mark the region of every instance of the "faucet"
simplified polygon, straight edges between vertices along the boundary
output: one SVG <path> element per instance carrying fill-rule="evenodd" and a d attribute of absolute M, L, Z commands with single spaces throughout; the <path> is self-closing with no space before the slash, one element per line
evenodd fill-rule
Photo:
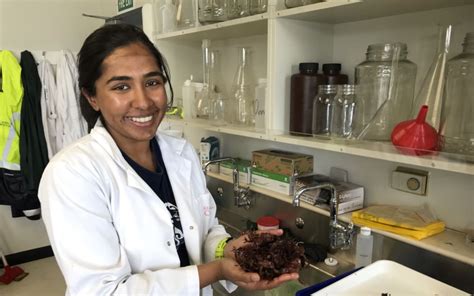
<path fill-rule="evenodd" d="M 349 224 L 343 223 L 338 220 L 338 216 L 337 212 L 338 210 L 339 198 L 337 194 L 336 188 L 333 184 L 329 183 L 324 183 L 316 185 L 304 187 L 295 192 L 293 200 L 293 206 L 297 207 L 300 206 L 300 198 L 302 194 L 308 191 L 318 189 L 330 189 L 330 204 L 329 202 L 330 212 L 329 232 L 330 248 L 333 249 L 347 249 L 351 247 L 352 241 L 352 237 L 355 230 L 354 225 L 351 221 Z"/>
<path fill-rule="evenodd" d="M 207 168 L 210 164 L 219 163 L 224 161 L 228 161 L 232 162 L 233 170 L 232 169 L 233 183 L 233 187 L 234 205 L 238 207 L 244 207 L 248 209 L 251 205 L 250 192 L 249 188 L 241 187 L 239 184 L 239 174 L 236 160 L 231 157 L 225 157 L 221 158 L 210 160 L 203 164 L 202 170 L 205 175 L 207 174 Z"/>

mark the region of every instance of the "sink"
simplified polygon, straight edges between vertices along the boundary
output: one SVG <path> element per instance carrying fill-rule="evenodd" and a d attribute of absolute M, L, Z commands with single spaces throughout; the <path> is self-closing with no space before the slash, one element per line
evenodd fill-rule
<path fill-rule="evenodd" d="M 214 290 L 214 295 L 251 296 L 259 296 L 294 295 L 297 290 L 325 281 L 335 276 L 321 269 L 317 265 L 310 262 L 299 272 L 300 278 L 296 281 L 288 282 L 272 290 L 262 291 L 249 291 L 239 287 L 236 291 L 229 293 L 218 283 L 213 284 L 212 286 Z M 234 237 L 238 237 L 242 231 L 248 228 L 249 223 L 249 219 L 228 211 L 218 211 L 217 215 L 219 219 L 220 224 L 224 226 L 229 234 L 230 234 Z"/>

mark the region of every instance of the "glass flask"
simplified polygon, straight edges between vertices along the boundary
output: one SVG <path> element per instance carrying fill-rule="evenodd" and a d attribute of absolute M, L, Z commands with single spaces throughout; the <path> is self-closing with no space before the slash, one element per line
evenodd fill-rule
<path fill-rule="evenodd" d="M 267 12 L 268 4 L 268 0 L 250 0 L 250 14 L 252 15 L 259 14 Z"/>
<path fill-rule="evenodd" d="M 219 22 L 227 20 L 226 0 L 198 0 L 198 18 L 200 23 L 205 24 Z"/>
<path fill-rule="evenodd" d="M 255 126 L 256 130 L 261 130 L 259 131 L 265 130 L 265 103 L 267 88 L 267 79 L 265 78 L 260 78 L 259 77 L 257 86 L 255 88 L 255 99 L 254 103 L 255 103 L 254 109 L 255 115 Z"/>
<path fill-rule="evenodd" d="M 196 25 L 195 13 L 196 9 L 197 0 L 176 0 L 177 3 L 176 14 L 177 27 L 180 29 L 184 29 L 188 28 L 193 27 Z"/>
<path fill-rule="evenodd" d="M 322 2 L 322 0 L 285 0 L 285 5 L 287 8 L 291 8 L 301 6 L 315 3 L 320 2 Z"/>
<path fill-rule="evenodd" d="M 445 89 L 445 94 L 441 116 L 441 126 L 440 130 L 442 151 L 468 155 L 467 159 L 474 162 L 474 32 L 470 32 L 465 35 L 462 53 L 449 60 L 447 64 L 447 75 Z"/>
<path fill-rule="evenodd" d="M 356 102 L 355 85 L 346 84 L 340 86 L 337 94 L 334 99 L 333 108 L 332 123 L 330 131 L 332 137 L 333 136 L 346 138 L 350 138 L 352 135 L 355 114 Z"/>
<path fill-rule="evenodd" d="M 234 108 L 234 122 L 237 124 L 252 125 L 255 123 L 254 110 L 254 102 L 255 81 L 252 72 L 250 68 L 251 64 L 250 57 L 250 48 L 244 47 L 238 47 L 238 57 L 239 63 L 233 80 L 231 96 L 233 100 Z"/>
<path fill-rule="evenodd" d="M 227 18 L 230 19 L 234 19 L 242 17 L 249 16 L 250 14 L 249 0 L 227 0 Z"/>
<path fill-rule="evenodd" d="M 220 72 L 219 51 L 215 50 L 211 50 L 209 53 L 210 57 L 209 66 L 209 86 L 211 91 L 209 94 L 209 101 L 210 105 L 209 114 L 209 119 L 213 121 L 217 125 L 224 125 L 226 120 L 231 116 L 228 109 L 229 107 L 227 97 L 223 91 L 219 78 L 221 77 Z"/>
<path fill-rule="evenodd" d="M 210 47 L 211 41 L 205 38 L 202 42 L 202 48 L 203 70 L 203 86 L 202 90 L 198 95 L 196 99 L 196 118 L 208 119 L 209 117 L 211 100 L 213 96 L 215 91 L 213 86 L 210 80 L 212 76 L 211 52 Z"/>
<path fill-rule="evenodd" d="M 405 120 L 409 119 L 413 104 L 414 90 L 417 69 L 416 65 L 407 59 L 407 45 L 403 43 L 391 43 L 387 44 L 373 44 L 368 46 L 365 61 L 355 67 L 355 82 L 358 86 L 358 95 L 361 101 L 357 113 L 356 131 L 359 139 L 389 141 L 391 133 L 395 125 Z"/>
<path fill-rule="evenodd" d="M 337 85 L 320 85 L 318 89 L 318 93 L 315 98 L 313 102 L 313 110 L 312 131 L 313 135 L 323 135 L 328 136 L 330 135 L 332 122 L 334 101 L 337 91 Z"/>

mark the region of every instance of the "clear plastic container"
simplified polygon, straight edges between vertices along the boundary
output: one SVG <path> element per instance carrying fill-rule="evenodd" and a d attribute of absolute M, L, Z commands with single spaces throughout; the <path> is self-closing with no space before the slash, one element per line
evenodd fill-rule
<path fill-rule="evenodd" d="M 251 66 L 250 55 L 250 48 L 244 47 L 240 47 L 237 49 L 238 53 L 238 59 L 239 61 L 237 70 L 234 77 L 231 96 L 233 98 L 234 110 L 234 123 L 245 125 L 255 125 L 254 108 L 254 103 L 255 79 L 250 67 Z"/>
<path fill-rule="evenodd" d="M 267 12 L 268 6 L 268 0 L 250 0 L 250 14 L 252 15 L 259 14 Z"/>
<path fill-rule="evenodd" d="M 467 155 L 468 161 L 474 161 L 474 31 L 466 34 L 463 45 L 463 52 L 447 62 L 447 76 L 444 101 L 441 116 L 441 126 L 440 130 L 442 151 Z"/>
<path fill-rule="evenodd" d="M 227 20 L 226 0 L 198 0 L 198 18 L 200 23 L 205 24 L 219 22 Z"/>
<path fill-rule="evenodd" d="M 318 93 L 315 98 L 313 102 L 313 108 L 312 131 L 313 135 L 320 135 L 329 136 L 331 132 L 331 127 L 333 120 L 333 113 L 334 99 L 336 95 L 337 91 L 337 86 L 333 85 L 320 85 L 318 89 Z"/>
<path fill-rule="evenodd" d="M 355 82 L 358 86 L 358 97 L 360 101 L 357 116 L 357 133 L 362 132 L 361 139 L 371 140 L 388 141 L 395 125 L 405 120 L 409 119 L 412 108 L 414 95 L 414 89 L 417 69 L 416 65 L 407 59 L 407 45 L 403 43 L 391 43 L 387 44 L 373 44 L 368 46 L 366 56 L 366 60 L 357 66 L 355 72 Z"/>
<path fill-rule="evenodd" d="M 355 113 L 356 106 L 356 102 L 355 85 L 346 84 L 339 87 L 339 90 L 334 100 L 333 116 L 332 120 L 333 120 L 331 127 L 331 136 L 341 137 L 345 138 L 349 138 L 352 136 Z"/>
<path fill-rule="evenodd" d="M 357 236 L 356 243 L 355 266 L 357 268 L 369 265 L 372 263 L 373 245 L 373 237 L 371 233 L 371 229 L 367 227 L 361 227 L 360 232 Z"/>

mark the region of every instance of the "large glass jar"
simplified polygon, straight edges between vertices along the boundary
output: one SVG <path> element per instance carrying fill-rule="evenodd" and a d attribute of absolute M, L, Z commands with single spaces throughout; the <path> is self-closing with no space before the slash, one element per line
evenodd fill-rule
<path fill-rule="evenodd" d="M 320 2 L 322 2 L 322 0 L 285 0 L 285 5 L 287 8 L 291 8 L 301 6 L 315 3 Z"/>
<path fill-rule="evenodd" d="M 257 14 L 264 13 L 267 11 L 268 5 L 268 0 L 250 0 L 250 14 L 252 15 Z"/>
<path fill-rule="evenodd" d="M 198 18 L 200 23 L 205 24 L 219 22 L 227 20 L 226 0 L 198 0 Z"/>
<path fill-rule="evenodd" d="M 474 160 L 474 32 L 467 33 L 463 45 L 463 52 L 447 62 L 447 77 L 445 89 L 445 94 L 441 116 L 441 126 L 440 131 L 442 143 L 441 142 L 442 150 L 447 152 L 465 154 L 469 156 L 469 160 Z"/>
<path fill-rule="evenodd" d="M 249 0 L 227 0 L 227 18 L 229 19 L 233 19 L 243 17 L 251 15 L 250 14 Z"/>
<path fill-rule="evenodd" d="M 389 141 L 391 133 L 395 125 L 409 118 L 412 109 L 417 68 L 416 65 L 407 59 L 407 45 L 403 43 L 392 43 L 388 44 L 373 44 L 368 46 L 366 56 L 366 60 L 357 66 L 355 70 L 355 82 L 358 86 L 358 91 L 359 107 L 357 112 L 356 133 L 360 133 L 360 139 L 372 140 Z"/>

